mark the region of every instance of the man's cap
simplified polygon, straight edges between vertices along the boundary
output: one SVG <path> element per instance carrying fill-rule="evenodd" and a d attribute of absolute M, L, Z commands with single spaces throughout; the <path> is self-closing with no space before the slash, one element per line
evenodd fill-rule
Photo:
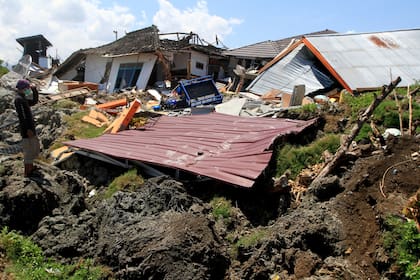
<path fill-rule="evenodd" d="M 16 85 L 16 88 L 20 90 L 21 89 L 23 89 L 30 88 L 30 84 L 28 80 L 24 79 L 20 79 L 20 81 L 19 79 Z"/>

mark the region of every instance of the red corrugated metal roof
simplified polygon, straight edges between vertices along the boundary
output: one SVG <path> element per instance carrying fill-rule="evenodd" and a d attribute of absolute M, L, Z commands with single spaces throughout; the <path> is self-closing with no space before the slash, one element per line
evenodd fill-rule
<path fill-rule="evenodd" d="M 255 180 L 267 166 L 272 155 L 271 145 L 276 138 L 283 135 L 298 133 L 315 122 L 315 120 L 304 121 L 285 119 L 251 118 L 233 116 L 216 113 L 179 117 L 173 117 L 163 116 L 148 122 L 143 130 L 127 130 L 114 134 L 106 134 L 93 139 L 85 139 L 66 142 L 67 145 L 104 154 L 115 157 L 139 161 L 183 170 L 209 177 L 232 184 L 245 187 L 252 187 Z"/>

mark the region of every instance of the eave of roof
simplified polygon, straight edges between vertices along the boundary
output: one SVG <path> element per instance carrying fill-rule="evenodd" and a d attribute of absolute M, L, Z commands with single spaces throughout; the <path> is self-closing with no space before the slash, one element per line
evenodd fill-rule
<path fill-rule="evenodd" d="M 303 121 L 284 119 L 251 118 L 239 117 L 215 113 L 205 115 L 199 115 L 184 117 L 174 117 L 162 116 L 156 121 L 147 123 L 144 130 L 128 130 L 115 134 L 106 134 L 97 138 L 71 141 L 64 143 L 71 146 L 100 153 L 119 158 L 140 161 L 148 163 L 178 169 L 205 176 L 231 184 L 244 187 L 252 187 L 256 180 L 267 166 L 272 156 L 272 145 L 275 139 L 282 136 L 299 133 L 306 128 L 314 124 L 316 120 Z"/>
<path fill-rule="evenodd" d="M 41 40 L 43 44 L 47 47 L 52 46 L 52 44 L 42 35 L 41 34 L 32 36 L 17 38 L 16 40 L 20 45 L 24 46 L 25 42 L 37 41 Z"/>

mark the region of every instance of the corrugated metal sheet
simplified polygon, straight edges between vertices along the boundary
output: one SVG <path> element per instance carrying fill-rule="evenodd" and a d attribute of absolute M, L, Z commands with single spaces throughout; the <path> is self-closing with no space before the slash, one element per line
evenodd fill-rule
<path fill-rule="evenodd" d="M 334 82 L 333 80 L 319 70 L 316 65 L 316 60 L 313 54 L 302 44 L 300 44 L 287 55 L 269 68 L 256 77 L 248 87 L 247 90 L 258 95 L 262 95 L 273 89 L 278 89 L 291 94 L 295 85 L 304 84 L 305 86 L 305 94 L 313 92 L 331 86 Z"/>
<path fill-rule="evenodd" d="M 388 84 L 399 75 L 402 80 L 398 86 L 406 86 L 420 80 L 420 29 L 356 34 L 335 34 L 304 37 L 300 44 L 293 45 L 286 51 L 287 55 L 274 58 L 263 71 L 246 89 L 256 94 L 263 94 L 272 89 L 279 89 L 291 93 L 294 86 L 300 84 L 305 84 L 307 93 L 320 89 L 328 87 L 334 80 L 344 88 L 351 90 L 360 90 L 380 88 L 384 85 Z M 316 65 L 320 63 L 324 64 L 322 68 Z M 308 50 L 313 55 L 307 55 Z M 307 70 L 311 67 L 312 73 Z M 334 79 L 329 80 L 329 76 Z"/>
<path fill-rule="evenodd" d="M 67 145 L 116 157 L 179 169 L 205 176 L 236 185 L 251 188 L 258 177 L 267 166 L 272 156 L 271 146 L 276 137 L 294 133 L 298 133 L 315 122 L 315 120 L 305 121 L 283 119 L 249 118 L 233 116 L 215 113 L 205 115 L 199 115 L 184 117 L 173 117 L 163 116 L 156 120 L 147 124 L 144 130 L 128 130 L 115 134 L 106 134 L 96 138 L 71 141 L 64 143 Z"/>
<path fill-rule="evenodd" d="M 309 36 L 306 38 L 321 54 L 325 59 L 337 72 L 349 86 L 353 90 L 359 89 L 380 87 L 399 76 L 403 79 L 398 86 L 406 86 L 414 83 L 420 79 L 420 29 L 372 33 L 331 35 L 319 36 Z"/>

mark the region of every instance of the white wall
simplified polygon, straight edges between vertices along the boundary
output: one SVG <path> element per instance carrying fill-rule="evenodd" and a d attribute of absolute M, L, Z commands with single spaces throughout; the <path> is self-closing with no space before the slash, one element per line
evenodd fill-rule
<path fill-rule="evenodd" d="M 94 54 L 88 54 L 86 58 L 85 65 L 85 81 L 88 82 L 99 83 L 103 77 L 105 72 L 106 64 L 108 60 L 111 60 L 111 58 L 102 57 L 102 56 Z"/>
<path fill-rule="evenodd" d="M 110 73 L 109 81 L 108 92 L 113 92 L 120 64 L 127 63 L 143 63 L 142 69 L 136 84 L 137 89 L 145 89 L 146 87 L 152 71 L 157 58 L 154 54 L 137 54 L 139 55 L 134 55 L 118 57 L 114 57 Z M 103 67 L 103 71 L 105 71 L 105 67 L 106 61 Z"/>
<path fill-rule="evenodd" d="M 191 74 L 193 75 L 200 76 L 204 76 L 208 74 L 208 67 L 209 59 L 208 55 L 203 54 L 198 52 L 192 51 L 191 54 Z M 196 67 L 196 63 L 198 62 L 203 64 L 203 69 L 200 69 Z"/>
<path fill-rule="evenodd" d="M 105 72 L 106 64 L 108 61 L 112 61 L 111 71 L 109 75 L 108 84 L 104 87 L 110 92 L 114 91 L 115 84 L 120 66 L 120 64 L 125 63 L 143 63 L 140 75 L 136 83 L 137 89 L 145 89 L 149 80 L 151 74 L 156 61 L 156 56 L 153 54 L 139 54 L 137 55 L 132 55 L 117 57 L 104 57 L 96 55 L 88 55 L 86 58 L 86 62 L 85 81 L 89 82 L 98 83 L 100 82 Z"/>

